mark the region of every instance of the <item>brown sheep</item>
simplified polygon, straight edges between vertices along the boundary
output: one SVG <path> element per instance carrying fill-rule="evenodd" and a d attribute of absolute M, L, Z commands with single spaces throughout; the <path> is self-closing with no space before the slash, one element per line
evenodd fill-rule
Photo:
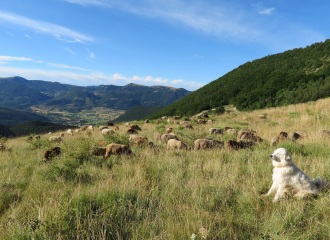
<path fill-rule="evenodd" d="M 310 136 L 308 132 L 304 131 L 300 131 L 302 130 L 295 132 L 300 135 L 301 138 L 308 138 Z"/>
<path fill-rule="evenodd" d="M 129 128 L 133 130 L 137 130 L 141 131 L 141 129 L 138 125 L 134 124 L 136 125 L 133 125 Z"/>
<path fill-rule="evenodd" d="M 107 143 L 103 140 L 99 140 L 98 145 L 99 146 L 101 147 L 105 145 Z"/>
<path fill-rule="evenodd" d="M 39 140 L 41 137 L 39 135 L 35 135 L 33 138 L 35 139 L 33 140 Z"/>
<path fill-rule="evenodd" d="M 161 141 L 161 137 L 163 135 L 159 133 L 155 133 L 154 136 L 154 140 L 160 142 Z"/>
<path fill-rule="evenodd" d="M 180 122 L 175 120 L 174 119 L 173 124 L 179 125 L 180 123 Z"/>
<path fill-rule="evenodd" d="M 104 129 L 108 129 L 108 127 L 104 126 L 99 126 L 99 130 L 102 131 Z"/>
<path fill-rule="evenodd" d="M 321 137 L 325 138 L 329 138 L 330 136 L 330 130 L 322 129 L 323 130 L 319 130 L 319 133 Z"/>
<path fill-rule="evenodd" d="M 288 137 L 289 140 L 294 141 L 300 139 L 301 137 L 298 133 L 294 132 L 289 132 Z"/>
<path fill-rule="evenodd" d="M 166 116 L 161 117 L 162 120 L 165 120 L 169 118 Z"/>
<path fill-rule="evenodd" d="M 147 119 L 146 118 L 145 123 L 149 123 L 149 120 Z"/>
<path fill-rule="evenodd" d="M 279 138 L 288 138 L 288 134 L 286 132 L 282 132 L 279 134 Z"/>
<path fill-rule="evenodd" d="M 173 120 L 177 120 L 181 119 L 181 116 L 173 116 Z"/>
<path fill-rule="evenodd" d="M 163 121 L 159 120 L 157 120 L 156 124 L 158 125 L 159 124 Z"/>
<path fill-rule="evenodd" d="M 168 139 L 167 146 L 168 151 L 170 149 L 182 149 L 187 150 L 188 148 L 188 146 L 181 141 L 175 140 L 177 139 L 170 139 L 169 141 Z"/>
<path fill-rule="evenodd" d="M 62 133 L 61 132 L 60 137 L 64 137 L 64 133 Z"/>
<path fill-rule="evenodd" d="M 208 122 L 205 120 L 199 119 L 198 122 L 198 124 L 206 124 Z"/>
<path fill-rule="evenodd" d="M 194 129 L 192 125 L 190 124 L 185 124 L 184 127 L 186 129 Z"/>
<path fill-rule="evenodd" d="M 114 130 L 116 131 L 119 130 L 119 126 L 115 126 Z"/>
<path fill-rule="evenodd" d="M 255 145 L 255 141 L 244 140 L 240 139 L 242 140 L 238 140 L 237 142 L 239 145 L 239 149 L 249 148 L 250 147 Z"/>
<path fill-rule="evenodd" d="M 237 139 L 241 139 L 242 135 L 250 135 L 256 133 L 256 131 L 249 129 L 242 129 L 238 131 L 237 134 Z"/>
<path fill-rule="evenodd" d="M 175 136 L 177 135 L 171 134 L 163 134 L 161 137 L 161 142 L 166 143 L 169 141 L 167 140 L 173 139 L 180 140 Z"/>
<path fill-rule="evenodd" d="M 233 128 L 230 127 L 225 127 L 225 131 L 228 132 L 226 131 Z"/>
<path fill-rule="evenodd" d="M 274 146 L 278 144 L 279 142 L 279 137 L 277 136 L 275 136 L 271 139 L 270 146 Z"/>
<path fill-rule="evenodd" d="M 148 144 L 148 140 L 147 137 L 141 137 L 143 138 L 139 137 L 141 138 L 136 138 L 134 141 L 134 145 L 136 146 L 140 146 Z"/>
<path fill-rule="evenodd" d="M 130 123 L 128 122 L 126 122 L 125 125 L 126 127 L 130 127 Z"/>
<path fill-rule="evenodd" d="M 203 114 L 202 117 L 205 118 L 209 118 L 208 114 Z"/>
<path fill-rule="evenodd" d="M 84 125 L 79 129 L 82 131 L 86 131 L 86 130 L 88 127 L 88 125 Z"/>
<path fill-rule="evenodd" d="M 105 160 L 112 155 L 133 155 L 132 151 L 131 151 L 127 145 L 124 145 L 113 143 L 106 146 L 106 152 L 104 157 L 104 161 Z"/>
<path fill-rule="evenodd" d="M 213 140 L 205 139 L 196 139 L 194 143 L 194 150 L 204 149 L 219 148 L 223 148 L 224 146 L 224 142 L 222 141 Z"/>
<path fill-rule="evenodd" d="M 96 156 L 104 156 L 106 153 L 106 147 L 100 147 L 96 148 L 92 148 L 90 151 L 90 154 Z"/>
<path fill-rule="evenodd" d="M 211 134 L 217 135 L 215 134 L 219 135 L 223 135 L 223 130 L 219 128 L 210 128 L 209 131 L 210 135 Z"/>
<path fill-rule="evenodd" d="M 246 134 L 242 135 L 242 136 L 240 140 L 246 140 L 256 142 L 263 142 L 263 139 L 256 135 L 252 134 Z"/>
<path fill-rule="evenodd" d="M 32 135 L 31 137 L 30 135 L 27 139 L 28 141 L 32 141 L 33 139 Z"/>
<path fill-rule="evenodd" d="M 127 134 L 131 134 L 129 135 L 134 134 L 134 135 L 137 134 L 139 133 L 135 130 L 133 129 L 128 129 L 127 132 Z"/>
<path fill-rule="evenodd" d="M 211 124 L 215 122 L 214 120 L 209 119 L 207 122 Z"/>
<path fill-rule="evenodd" d="M 266 119 L 266 116 L 264 115 L 259 115 L 258 118 L 261 119 Z"/>
<path fill-rule="evenodd" d="M 167 128 L 166 131 L 166 133 L 171 133 L 173 129 L 174 128 Z"/>
<path fill-rule="evenodd" d="M 55 156 L 56 156 L 60 155 L 61 151 L 61 148 L 59 147 L 53 147 L 53 148 L 46 150 L 43 157 L 43 161 L 45 162 L 50 159 L 54 157 Z"/>
<path fill-rule="evenodd" d="M 180 121 L 179 124 L 181 125 L 183 125 L 190 124 L 186 121 Z"/>
<path fill-rule="evenodd" d="M 107 126 L 114 126 L 114 123 L 109 122 L 108 121 Z"/>
<path fill-rule="evenodd" d="M 225 149 L 226 148 L 227 150 L 234 149 L 232 150 L 236 150 L 240 149 L 240 144 L 237 142 L 233 140 L 228 140 L 226 143 Z"/>

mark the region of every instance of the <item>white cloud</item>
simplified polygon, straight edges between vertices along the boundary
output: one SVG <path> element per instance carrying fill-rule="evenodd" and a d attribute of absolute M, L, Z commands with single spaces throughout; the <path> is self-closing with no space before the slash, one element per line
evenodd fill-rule
<path fill-rule="evenodd" d="M 176 84 L 183 83 L 183 80 L 181 79 L 177 80 L 175 80 L 171 81 L 172 84 Z"/>
<path fill-rule="evenodd" d="M 0 56 L 0 60 L 11 61 L 33 61 L 33 59 L 24 57 L 20 57 L 4 56 Z"/>
<path fill-rule="evenodd" d="M 272 7 L 273 8 L 264 9 L 258 12 L 260 14 L 270 14 L 276 9 Z"/>
<path fill-rule="evenodd" d="M 150 76 L 148 76 L 144 78 L 144 81 L 150 82 L 148 81 L 153 81 L 153 78 Z"/>
<path fill-rule="evenodd" d="M 48 65 L 55 66 L 53 67 L 65 68 L 78 70 L 87 71 L 92 71 L 90 70 L 78 67 L 74 67 L 63 64 L 48 63 Z"/>
<path fill-rule="evenodd" d="M 26 37 L 30 39 L 33 39 L 27 34 L 25 34 Z"/>
<path fill-rule="evenodd" d="M 117 73 L 113 75 L 113 78 L 117 80 L 127 80 L 127 78 Z"/>
<path fill-rule="evenodd" d="M 70 41 L 75 42 L 90 41 L 94 41 L 94 39 L 86 35 L 77 32 L 68 28 L 58 25 L 51 23 L 45 21 L 35 20 L 16 14 L 8 12 L 0 11 L 0 23 L 3 23 L 15 25 L 22 27 L 29 28 L 37 32 L 54 36 L 55 37 L 60 40 L 64 40 L 60 38 L 63 36 L 67 38 L 68 38 L 72 39 L 67 41 Z"/>
<path fill-rule="evenodd" d="M 95 54 L 93 52 L 90 54 L 90 58 L 95 58 Z"/>
<path fill-rule="evenodd" d="M 72 50 L 67 47 L 66 46 L 65 50 L 70 53 L 74 55 L 76 55 Z"/>
<path fill-rule="evenodd" d="M 169 80 L 168 79 L 156 78 L 155 77 L 154 82 L 161 83 L 167 83 Z"/>
<path fill-rule="evenodd" d="M 0 64 L 5 64 L 9 62 L 1 62 L 0 60 Z"/>
<path fill-rule="evenodd" d="M 137 76 L 133 76 L 132 80 L 135 81 L 141 81 L 142 79 L 142 78 Z"/>

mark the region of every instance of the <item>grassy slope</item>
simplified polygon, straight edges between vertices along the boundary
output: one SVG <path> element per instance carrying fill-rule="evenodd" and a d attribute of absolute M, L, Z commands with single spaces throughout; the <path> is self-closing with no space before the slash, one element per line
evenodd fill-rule
<path fill-rule="evenodd" d="M 104 163 L 101 157 L 90 157 L 87 153 L 90 147 L 97 144 L 98 140 L 103 139 L 99 131 L 92 132 L 91 137 L 84 134 L 64 137 L 63 143 L 51 144 L 47 141 L 49 135 L 44 135 L 39 143 L 29 143 L 23 138 L 9 140 L 4 144 L 10 151 L 0 152 L 1 159 L 0 164 L 0 239 L 78 239 L 188 239 L 195 233 L 200 240 L 207 235 L 207 239 L 327 239 L 330 234 L 330 200 L 328 192 L 321 193 L 319 197 L 305 200 L 290 199 L 274 204 L 271 197 L 265 198 L 260 195 L 268 190 L 272 182 L 271 178 L 272 168 L 269 156 L 277 147 L 287 147 L 297 165 L 313 179 L 319 175 L 330 181 L 329 140 L 318 138 L 317 131 L 321 129 L 330 129 L 330 98 L 310 103 L 243 113 L 227 113 L 215 118 L 215 123 L 203 126 L 195 126 L 195 130 L 180 130 L 179 125 L 165 124 L 175 131 L 183 141 L 191 145 L 196 138 L 208 136 L 208 127 L 247 127 L 254 129 L 266 141 L 251 149 L 236 151 L 215 150 L 205 151 L 167 151 L 164 146 L 157 152 L 142 148 L 132 147 L 135 157 L 129 158 L 112 156 Z M 283 131 L 289 132 L 298 130 L 310 131 L 311 135 L 309 139 L 299 141 L 295 144 L 283 143 L 276 147 L 269 146 L 269 139 Z M 44 151 L 51 146 L 60 145 L 63 154 L 46 164 L 41 161 Z M 146 136 L 152 141 L 155 131 L 165 132 L 164 125 L 141 124 L 141 136 Z M 120 125 L 120 141 L 125 142 L 124 134 L 127 127 Z M 235 138 L 226 134 L 215 138 L 225 140 Z M 267 113 L 267 120 L 259 120 L 257 115 Z M 40 148 L 33 149 L 40 144 Z"/>

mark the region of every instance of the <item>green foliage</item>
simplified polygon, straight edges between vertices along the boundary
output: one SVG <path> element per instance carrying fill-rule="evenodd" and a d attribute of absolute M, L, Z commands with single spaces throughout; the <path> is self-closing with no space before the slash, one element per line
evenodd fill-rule
<path fill-rule="evenodd" d="M 165 128 L 166 128 L 165 124 L 162 123 L 160 124 L 155 127 L 157 132 L 159 133 L 163 133 L 162 134 L 165 132 Z"/>
<path fill-rule="evenodd" d="M 127 135 L 120 135 L 116 133 L 112 135 L 106 135 L 105 134 L 104 139 L 107 144 L 115 143 L 125 145 L 129 145 L 129 136 Z"/>
<path fill-rule="evenodd" d="M 164 106 L 151 107 L 147 107 L 139 105 L 140 106 L 135 106 L 130 109 L 120 116 L 118 118 L 114 119 L 114 122 L 123 122 L 139 120 L 144 119 L 149 115 L 160 110 L 164 108 Z"/>
<path fill-rule="evenodd" d="M 279 54 L 272 55 L 243 64 L 230 72 L 192 93 L 184 98 L 147 117 L 150 119 L 158 118 L 162 116 L 174 116 L 178 112 L 188 115 L 193 115 L 205 110 L 215 108 L 223 105 L 232 104 L 240 110 L 251 110 L 314 101 L 321 98 L 325 98 L 330 96 L 330 61 L 323 56 L 330 53 L 330 39 L 324 42 L 316 43 L 303 49 L 302 48 L 290 50 Z"/>

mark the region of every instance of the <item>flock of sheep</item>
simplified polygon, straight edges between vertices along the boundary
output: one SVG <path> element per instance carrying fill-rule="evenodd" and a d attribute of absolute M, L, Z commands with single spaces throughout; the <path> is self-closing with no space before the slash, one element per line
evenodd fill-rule
<path fill-rule="evenodd" d="M 256 131 L 249 129 L 242 129 L 238 130 L 228 127 L 227 126 L 224 130 L 219 128 L 209 128 L 209 134 L 222 136 L 226 132 L 235 136 L 237 140 L 220 141 L 212 138 L 198 139 L 195 140 L 193 146 L 189 146 L 182 141 L 180 141 L 177 135 L 172 132 L 174 128 L 167 128 L 164 134 L 154 133 L 154 141 L 165 144 L 169 150 L 174 149 L 190 150 L 213 149 L 217 148 L 220 149 L 237 150 L 250 147 L 265 140 L 258 136 Z M 90 154 L 98 156 L 104 156 L 104 160 L 112 155 L 134 155 L 129 146 L 115 143 L 112 143 L 105 146 L 105 140 L 100 140 L 97 148 L 90 149 Z M 131 125 L 128 121 L 125 125 L 127 127 L 126 134 L 130 135 L 129 138 L 130 145 L 138 146 L 145 145 L 152 149 L 160 148 L 148 139 L 149 138 L 139 136 L 140 127 L 136 124 Z M 295 132 L 281 132 L 279 136 L 275 136 L 270 140 L 270 145 L 274 146 L 280 142 L 287 141 L 295 141 L 299 139 L 308 137 L 309 133 L 302 131 Z M 183 121 L 177 121 L 182 118 L 179 116 L 175 116 L 171 118 L 165 116 L 156 122 L 158 124 L 165 120 L 169 123 L 172 123 L 181 125 L 186 129 L 194 129 L 192 125 L 189 123 L 189 119 L 183 119 Z M 101 131 L 103 136 L 112 135 L 120 128 L 112 123 L 108 123 L 107 126 L 101 126 L 97 128 Z M 54 147 L 45 151 L 43 160 L 46 162 L 49 159 L 60 154 L 61 150 L 60 147 Z M 75 130 L 75 133 L 94 131 L 94 127 L 90 125 L 90 126 L 85 125 Z M 208 117 L 206 113 L 198 117 L 203 119 L 197 119 L 197 124 L 202 124 L 213 123 L 213 120 L 204 120 Z M 52 142 L 61 142 L 64 135 L 63 133 L 59 136 L 50 136 L 49 139 Z M 330 137 L 330 130 L 319 130 L 322 137 Z M 38 134 L 36 136 L 27 138 L 30 141 L 41 138 Z M 68 128 L 67 133 L 68 137 L 73 135 L 73 130 Z M 258 118 L 263 119 L 266 117 L 262 115 Z M 114 130 L 110 129 L 109 126 L 113 126 Z M 145 124 L 150 123 L 146 119 Z"/>

